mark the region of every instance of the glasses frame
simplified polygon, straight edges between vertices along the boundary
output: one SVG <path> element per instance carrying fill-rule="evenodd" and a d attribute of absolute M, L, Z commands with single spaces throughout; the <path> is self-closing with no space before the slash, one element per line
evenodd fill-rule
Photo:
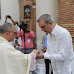
<path fill-rule="evenodd" d="M 18 32 L 11 31 L 9 32 L 13 32 L 15 36 L 17 33 Z"/>

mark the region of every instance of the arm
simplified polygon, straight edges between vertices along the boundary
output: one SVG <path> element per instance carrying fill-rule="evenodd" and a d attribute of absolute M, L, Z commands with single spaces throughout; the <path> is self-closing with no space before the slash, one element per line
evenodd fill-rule
<path fill-rule="evenodd" d="M 15 25 L 16 24 L 12 18 L 12 16 L 10 19 L 13 23 Z"/>
<path fill-rule="evenodd" d="M 35 57 L 36 59 L 36 54 L 32 52 L 31 55 L 31 62 L 30 67 L 30 71 L 34 71 L 35 67 L 36 60 Z"/>
<path fill-rule="evenodd" d="M 31 62 L 30 67 L 30 71 L 34 71 L 35 69 L 36 57 L 39 52 L 39 50 L 33 50 L 31 54 Z"/>
<path fill-rule="evenodd" d="M 5 24 L 7 21 L 7 16 L 5 16 Z"/>
<path fill-rule="evenodd" d="M 10 15 L 6 15 L 5 20 L 5 24 L 7 22 L 7 18 L 8 18 L 12 21 L 14 25 L 16 24 Z"/>
<path fill-rule="evenodd" d="M 32 31 L 30 31 L 29 37 L 30 37 L 34 38 L 35 36 L 34 32 Z"/>

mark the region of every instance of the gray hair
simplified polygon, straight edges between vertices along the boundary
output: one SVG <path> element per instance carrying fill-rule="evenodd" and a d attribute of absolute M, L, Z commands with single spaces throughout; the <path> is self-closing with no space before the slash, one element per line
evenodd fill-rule
<path fill-rule="evenodd" d="M 48 14 L 44 14 L 40 16 L 37 20 L 37 22 L 41 22 L 39 21 L 44 20 L 47 25 L 50 21 L 53 23 L 54 23 L 53 18 L 52 19 L 51 15 Z"/>
<path fill-rule="evenodd" d="M 5 23 L 1 26 L 0 27 L 0 34 L 4 34 L 4 33 L 9 31 L 13 31 L 12 24 L 10 23 Z"/>

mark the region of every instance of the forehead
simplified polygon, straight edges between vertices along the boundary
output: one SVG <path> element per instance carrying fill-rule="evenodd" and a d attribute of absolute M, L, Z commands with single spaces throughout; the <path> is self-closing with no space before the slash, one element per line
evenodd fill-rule
<path fill-rule="evenodd" d="M 42 27 L 40 26 L 45 26 L 46 24 L 44 20 L 40 20 L 42 21 L 39 21 L 39 26 Z"/>

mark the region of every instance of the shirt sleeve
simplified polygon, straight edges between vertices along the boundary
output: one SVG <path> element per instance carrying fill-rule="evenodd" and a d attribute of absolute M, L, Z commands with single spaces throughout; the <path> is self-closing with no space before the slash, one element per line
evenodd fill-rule
<path fill-rule="evenodd" d="M 59 39 L 59 45 L 61 46 L 58 46 L 59 50 L 58 53 L 55 53 L 51 54 L 47 51 L 48 52 L 44 53 L 44 58 L 46 59 L 55 60 L 62 61 L 66 59 L 73 59 L 71 58 L 73 54 L 72 41 L 72 39 L 69 33 L 67 33 L 69 34 L 65 33 L 61 35 Z M 57 50 L 56 48 L 55 50 Z M 52 50 L 52 49 L 51 48 L 51 50 Z"/>
<path fill-rule="evenodd" d="M 35 57 L 36 59 L 36 54 L 32 52 L 31 55 L 31 62 L 30 67 L 30 71 L 34 71 L 35 69 L 35 65 L 36 61 Z"/>

